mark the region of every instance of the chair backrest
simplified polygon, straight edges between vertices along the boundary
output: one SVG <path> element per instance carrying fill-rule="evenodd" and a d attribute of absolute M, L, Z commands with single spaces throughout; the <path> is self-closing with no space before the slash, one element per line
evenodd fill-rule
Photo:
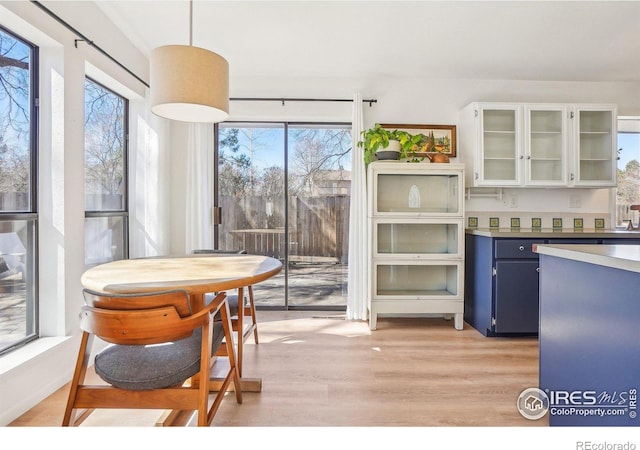
<path fill-rule="evenodd" d="M 164 343 L 186 338 L 190 336 L 196 328 L 203 325 L 207 319 L 204 315 L 201 320 L 187 320 L 190 313 L 188 294 L 184 291 L 168 291 L 149 294 L 130 294 L 122 295 L 98 293 L 84 289 L 83 293 L 86 304 L 82 309 L 80 326 L 83 330 L 111 343 L 126 345 L 144 345 Z M 180 314 L 179 309 L 188 310 L 187 315 Z"/>
<path fill-rule="evenodd" d="M 192 314 L 191 306 L 188 293 L 184 290 L 171 290 L 159 292 L 132 294 L 109 294 L 93 291 L 88 289 L 84 289 L 83 294 L 86 305 L 103 309 L 122 310 L 130 309 L 135 310 L 151 309 L 166 306 L 173 306 L 181 317 L 185 317 Z"/>

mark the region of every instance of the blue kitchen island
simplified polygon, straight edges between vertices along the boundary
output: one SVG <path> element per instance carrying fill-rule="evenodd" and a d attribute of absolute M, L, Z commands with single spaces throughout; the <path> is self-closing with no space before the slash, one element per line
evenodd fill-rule
<path fill-rule="evenodd" d="M 548 397 L 549 425 L 554 426 L 639 426 L 637 394 L 640 389 L 640 245 L 538 245 L 533 249 L 540 257 L 539 289 L 540 293 L 540 319 L 539 338 L 540 362 L 539 387 Z"/>

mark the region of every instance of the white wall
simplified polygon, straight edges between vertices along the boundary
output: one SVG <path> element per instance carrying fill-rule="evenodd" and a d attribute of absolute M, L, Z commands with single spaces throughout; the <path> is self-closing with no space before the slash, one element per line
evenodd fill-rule
<path fill-rule="evenodd" d="M 84 76 L 88 75 L 130 100 L 130 135 L 131 147 L 130 212 L 132 256 L 154 255 L 167 252 L 168 246 L 168 186 L 167 123 L 150 114 L 146 105 L 146 87 L 96 50 L 83 43 L 74 44 L 75 35 L 30 2 L 10 2 L 0 2 L 0 24 L 40 47 L 39 212 L 39 281 L 41 338 L 0 358 L 0 426 L 7 424 L 69 381 L 75 364 L 79 338 L 78 315 L 82 302 L 80 278 L 84 270 Z M 44 2 L 68 22 L 73 24 L 109 53 L 146 78 L 147 64 L 144 56 L 128 43 L 93 4 L 76 2 Z"/>

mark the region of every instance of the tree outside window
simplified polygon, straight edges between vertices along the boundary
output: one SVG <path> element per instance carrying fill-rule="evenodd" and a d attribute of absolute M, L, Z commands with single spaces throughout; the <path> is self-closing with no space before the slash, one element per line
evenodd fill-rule
<path fill-rule="evenodd" d="M 86 267 L 128 257 L 128 249 L 127 150 L 127 115 L 128 103 L 126 99 L 94 81 L 86 78 L 85 85 L 85 263 Z"/>

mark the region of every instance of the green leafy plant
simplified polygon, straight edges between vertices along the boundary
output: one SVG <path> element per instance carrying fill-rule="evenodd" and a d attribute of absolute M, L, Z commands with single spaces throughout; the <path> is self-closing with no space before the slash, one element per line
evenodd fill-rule
<path fill-rule="evenodd" d="M 373 161 L 376 153 L 379 149 L 383 149 L 388 147 L 390 139 L 395 139 L 393 132 L 382 127 L 378 124 L 375 124 L 374 128 L 363 130 L 361 134 L 361 139 L 357 145 L 364 150 L 364 161 L 366 166 Z"/>
<path fill-rule="evenodd" d="M 395 137 L 400 143 L 401 147 L 401 151 L 400 158 L 412 157 L 411 162 L 418 162 L 424 160 L 424 157 L 418 159 L 414 154 L 419 150 L 418 145 L 421 139 L 421 135 L 413 135 L 405 131 L 400 130 L 396 130 L 392 133 L 394 133 Z"/>
<path fill-rule="evenodd" d="M 373 161 L 377 151 L 389 147 L 389 140 L 396 140 L 400 142 L 400 158 L 406 158 L 415 152 L 420 139 L 419 135 L 414 136 L 405 131 L 399 130 L 389 130 L 384 128 L 379 124 L 375 124 L 374 128 L 362 131 L 362 138 L 357 145 L 364 150 L 364 161 L 366 166 Z"/>

